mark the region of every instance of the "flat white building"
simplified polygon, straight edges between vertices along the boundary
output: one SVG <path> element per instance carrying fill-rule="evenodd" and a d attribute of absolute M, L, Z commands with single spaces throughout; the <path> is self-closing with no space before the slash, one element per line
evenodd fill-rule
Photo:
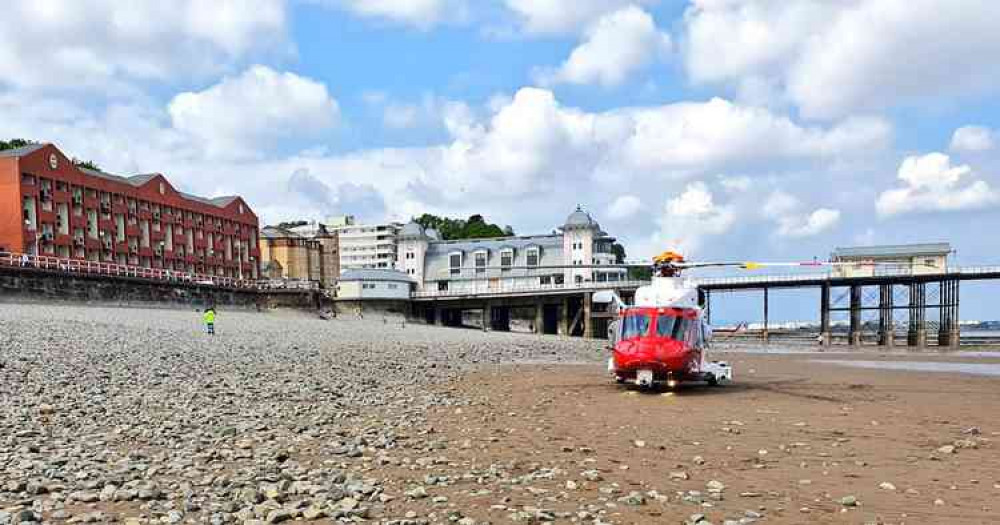
<path fill-rule="evenodd" d="M 327 229 L 337 233 L 339 245 L 340 268 L 341 272 L 352 269 L 392 269 L 396 268 L 397 252 L 397 238 L 401 225 L 396 223 L 369 225 L 350 224 L 337 226 L 327 224 Z"/>
<path fill-rule="evenodd" d="M 409 300 L 411 292 L 415 284 L 414 280 L 408 276 L 395 270 L 373 269 L 352 269 L 343 271 L 337 284 L 337 297 L 341 300 Z"/>
<path fill-rule="evenodd" d="M 617 262 L 612 249 L 615 239 L 602 230 L 599 223 L 578 207 L 559 229 L 558 233 L 485 239 L 441 240 L 435 230 L 426 230 L 415 221 L 403 226 L 399 233 L 397 269 L 415 280 L 418 290 L 452 294 L 526 289 L 570 287 L 592 282 L 625 281 L 628 270 L 611 266 Z M 552 266 L 581 266 L 581 268 L 545 268 Z M 590 266 L 610 266 L 605 269 Z"/>

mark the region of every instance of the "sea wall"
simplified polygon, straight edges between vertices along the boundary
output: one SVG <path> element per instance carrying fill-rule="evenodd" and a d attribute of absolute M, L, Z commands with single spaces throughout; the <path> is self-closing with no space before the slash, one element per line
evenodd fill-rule
<path fill-rule="evenodd" d="M 13 268 L 0 266 L 0 302 L 22 302 L 63 301 L 126 306 L 131 305 L 188 308 L 194 308 L 214 305 L 245 309 L 261 310 L 271 308 L 285 308 L 316 309 L 320 304 L 319 292 L 307 290 L 270 290 L 264 291 L 188 283 L 170 282 L 124 277 L 110 277 L 88 274 L 68 274 L 64 272 L 30 268 Z"/>

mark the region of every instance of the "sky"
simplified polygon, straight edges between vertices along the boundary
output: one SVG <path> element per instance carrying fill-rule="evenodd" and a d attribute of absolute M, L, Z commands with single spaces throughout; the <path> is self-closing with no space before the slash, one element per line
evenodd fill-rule
<path fill-rule="evenodd" d="M 1000 19 L 1000 3 L 988 0 L 915 0 L 329 0 L 10 0 L 0 21 L 0 137 L 53 142 L 69 155 L 94 161 L 112 174 L 162 172 L 181 189 L 204 195 L 241 194 L 267 223 L 350 213 L 367 222 L 408 219 L 425 212 L 457 217 L 479 213 L 520 233 L 548 233 L 580 204 L 624 244 L 632 260 L 673 248 L 697 259 L 825 260 L 835 246 L 950 241 L 958 264 L 1000 264 L 992 229 L 1000 218 Z M 987 315 L 987 289 L 963 316 Z"/>

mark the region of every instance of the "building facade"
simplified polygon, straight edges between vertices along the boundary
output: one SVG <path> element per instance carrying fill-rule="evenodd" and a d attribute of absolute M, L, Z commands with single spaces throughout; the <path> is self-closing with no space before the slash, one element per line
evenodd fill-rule
<path fill-rule="evenodd" d="M 327 225 L 328 229 L 336 233 L 339 246 L 339 265 L 341 271 L 352 269 L 395 269 L 397 259 L 397 236 L 401 228 L 400 224 L 393 223 L 374 225 L 364 225 L 354 224 L 350 224 L 335 226 Z"/>
<path fill-rule="evenodd" d="M 591 282 L 625 281 L 627 277 L 627 269 L 610 266 L 617 262 L 612 249 L 615 239 L 606 233 L 590 215 L 578 208 L 567 219 L 557 233 L 487 239 L 441 240 L 435 230 L 426 230 L 414 221 L 406 225 L 399 232 L 397 269 L 415 280 L 419 290 L 448 293 L 499 291 L 580 285 Z"/>
<path fill-rule="evenodd" d="M 234 278 L 255 279 L 259 277 L 258 218 L 240 196 L 207 199 L 180 192 L 160 173 L 124 177 L 79 167 L 52 144 L 34 144 L 0 153 L 0 245 L 0 249 L 30 254 L 104 262 Z"/>
<path fill-rule="evenodd" d="M 348 269 L 343 272 L 337 285 L 337 299 L 342 300 L 383 300 L 406 301 L 410 299 L 410 295 L 416 283 L 413 279 L 401 272 L 395 270 L 377 269 Z"/>
<path fill-rule="evenodd" d="M 265 274 L 270 279 L 286 279 L 316 281 L 323 288 L 333 288 L 340 273 L 337 235 L 328 231 L 324 225 L 314 222 L 303 225 L 289 228 L 269 226 L 262 229 L 260 239 L 260 252 Z"/>
<path fill-rule="evenodd" d="M 857 265 L 835 266 L 833 272 L 835 277 L 869 277 L 887 273 L 932 274 L 947 272 L 948 258 L 953 251 L 949 243 L 926 243 L 922 244 L 892 245 L 857 247 L 837 247 L 831 256 L 831 262 L 862 263 Z M 863 264 L 867 262 L 878 264 Z"/>

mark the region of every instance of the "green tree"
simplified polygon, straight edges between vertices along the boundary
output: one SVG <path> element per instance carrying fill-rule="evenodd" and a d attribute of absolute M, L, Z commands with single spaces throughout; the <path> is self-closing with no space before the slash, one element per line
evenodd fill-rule
<path fill-rule="evenodd" d="M 72 159 L 73 164 L 79 168 L 84 168 L 96 171 L 101 171 L 98 165 L 92 161 L 87 161 L 75 158 Z"/>
<path fill-rule="evenodd" d="M 482 215 L 476 213 L 465 220 L 437 216 L 425 213 L 413 220 L 425 228 L 432 228 L 437 230 L 443 240 L 504 237 L 514 235 L 513 229 L 508 226 L 504 228 L 492 223 L 488 223 Z"/>
<path fill-rule="evenodd" d="M 19 148 L 32 144 L 35 142 L 25 139 L 18 138 L 14 138 L 7 141 L 0 140 L 0 151 Z"/>

